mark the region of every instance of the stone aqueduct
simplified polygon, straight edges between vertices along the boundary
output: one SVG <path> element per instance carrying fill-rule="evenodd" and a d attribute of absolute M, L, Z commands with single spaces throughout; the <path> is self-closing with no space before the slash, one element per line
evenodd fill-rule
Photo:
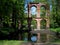
<path fill-rule="evenodd" d="M 40 25 L 42 24 L 40 24 L 41 20 L 44 20 L 42 19 L 46 20 L 46 28 L 49 28 L 49 23 L 50 25 L 49 18 L 49 6 L 45 4 L 39 3 L 29 3 L 28 6 L 28 17 L 31 18 L 32 17 L 32 20 L 36 20 L 37 24 L 36 23 L 37 29 L 41 30 L 40 29 Z M 32 6 L 35 6 L 37 8 L 37 12 L 38 12 L 35 18 L 33 18 L 31 14 L 31 11 L 30 10 Z M 46 14 L 44 18 L 41 18 L 40 13 L 40 7 L 42 6 L 46 8 Z"/>
<path fill-rule="evenodd" d="M 49 6 L 45 4 L 41 3 L 29 3 L 28 6 L 28 16 L 27 20 L 28 24 L 28 33 L 27 31 L 28 35 L 27 38 L 28 36 L 28 40 L 31 40 L 31 35 L 36 34 L 37 36 L 37 42 L 40 42 L 41 40 L 41 39 L 42 35 L 41 37 L 42 34 L 45 35 L 46 38 L 45 43 L 47 41 L 48 43 L 49 39 L 49 28 L 50 26 L 49 27 L 50 23 L 49 15 L 50 17 L 49 12 Z M 32 6 L 35 6 L 37 10 L 36 9 L 37 13 L 34 18 L 33 16 L 32 18 L 31 11 L 30 10 Z M 40 12 L 41 14 L 41 9 L 39 8 L 44 7 L 45 7 L 46 13 L 44 17 L 41 17 Z M 46 21 L 46 28 L 41 29 L 41 21 L 44 20 Z M 33 25 L 31 23 L 33 20 L 36 21 L 36 28 L 35 29 L 31 29 L 31 25 Z M 25 33 L 24 31 L 23 33 Z M 22 38 L 22 37 L 21 36 L 21 38 Z"/>
<path fill-rule="evenodd" d="M 42 33 L 47 35 L 46 36 L 47 40 L 46 38 L 47 42 L 49 39 L 49 33 L 48 35 L 49 31 L 50 22 L 49 15 L 50 17 L 49 12 L 49 6 L 45 4 L 39 3 L 29 3 L 28 6 L 28 27 L 30 31 L 31 29 L 31 21 L 34 20 L 36 21 L 36 24 L 37 28 L 32 30 L 31 32 L 33 35 L 33 33 L 37 34 L 37 42 L 40 42 L 41 40 L 41 33 L 39 32 L 44 32 Z M 37 13 L 35 18 L 32 17 L 31 12 L 30 10 L 32 6 L 35 6 L 37 8 L 37 12 L 39 13 Z M 46 11 L 46 13 L 45 17 L 42 18 L 40 14 L 41 10 L 40 9 L 41 7 L 45 7 Z M 46 21 L 46 27 L 47 28 L 41 29 L 41 21 L 44 20 Z M 48 33 L 47 34 L 47 32 L 48 32 Z"/>

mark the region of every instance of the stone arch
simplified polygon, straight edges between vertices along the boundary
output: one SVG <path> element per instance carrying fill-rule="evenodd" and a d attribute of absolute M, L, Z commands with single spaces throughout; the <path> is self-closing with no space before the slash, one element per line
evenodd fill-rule
<path fill-rule="evenodd" d="M 43 17 L 43 19 L 46 15 L 46 7 L 47 6 L 44 5 L 40 6 L 40 17 Z"/>
<path fill-rule="evenodd" d="M 48 8 L 44 5 L 39 6 L 41 7 L 45 7 L 45 9 Z"/>
<path fill-rule="evenodd" d="M 45 4 L 41 4 L 40 8 L 41 7 L 45 7 L 46 10 L 50 9 L 49 8 L 49 6 Z"/>
<path fill-rule="evenodd" d="M 35 7 L 36 8 L 36 12 L 38 12 L 37 7 L 38 9 L 38 4 L 40 3 L 32 3 L 28 4 L 28 13 L 29 17 L 32 17 L 30 9 L 32 8 L 30 7 Z M 37 13 L 35 16 L 36 18 Z"/>
<path fill-rule="evenodd" d="M 42 19 L 40 22 L 40 26 L 41 24 L 40 28 L 42 29 L 46 29 L 46 23 L 47 23 L 45 19 Z"/>
<path fill-rule="evenodd" d="M 37 14 L 37 6 L 33 5 L 30 7 L 30 12 L 32 17 L 35 18 Z"/>
<path fill-rule="evenodd" d="M 35 7 L 37 8 L 37 5 L 33 5 L 35 4 L 31 5 L 30 4 L 30 8 L 34 6 Z"/>

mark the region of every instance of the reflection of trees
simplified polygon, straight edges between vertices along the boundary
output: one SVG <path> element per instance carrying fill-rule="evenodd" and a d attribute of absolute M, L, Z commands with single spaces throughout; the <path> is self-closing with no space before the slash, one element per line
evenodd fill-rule
<path fill-rule="evenodd" d="M 41 34 L 41 40 L 42 42 L 46 42 L 47 39 L 46 34 Z"/>

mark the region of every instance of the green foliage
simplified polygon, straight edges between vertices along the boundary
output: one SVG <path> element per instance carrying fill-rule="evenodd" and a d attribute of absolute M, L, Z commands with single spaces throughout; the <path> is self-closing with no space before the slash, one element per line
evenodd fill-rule
<path fill-rule="evenodd" d="M 4 24 L 10 25 L 13 23 L 17 22 L 16 23 L 15 25 L 17 29 L 18 25 L 18 20 L 20 20 L 23 25 L 24 15 L 24 0 L 20 1 L 22 0 L 0 0 L 0 16 L 2 19 L 1 23 L 6 23 Z M 3 27 L 0 31 L 2 31 L 2 33 L 7 33 L 16 31 L 13 29 L 15 28 L 10 29 L 9 27 L 5 27 L 4 29 L 4 25 Z M 12 15 L 14 17 L 15 21 L 15 22 L 12 21 Z M 7 25 L 5 25 L 5 26 L 6 26 Z M 11 26 L 11 27 L 12 27 L 13 26 Z"/>
<path fill-rule="evenodd" d="M 45 29 L 46 27 L 46 20 L 42 20 L 41 23 L 41 29 Z"/>
<path fill-rule="evenodd" d="M 0 45 L 23 45 L 20 43 L 22 43 L 26 42 L 24 41 L 12 40 L 8 41 L 10 40 L 0 40 Z"/>
<path fill-rule="evenodd" d="M 33 20 L 32 20 L 31 24 L 31 28 L 36 29 L 36 26 L 37 22 Z"/>
<path fill-rule="evenodd" d="M 59 7 L 57 0 L 55 1 L 52 0 L 52 10 L 50 14 L 51 24 L 51 28 L 55 28 L 60 27 L 60 20 L 59 22 L 60 16 L 59 18 L 60 15 L 58 7 L 59 9 L 58 5 Z"/>
<path fill-rule="evenodd" d="M 42 3 L 49 4 L 48 1 L 49 0 L 37 0 L 39 1 L 35 0 L 32 2 L 38 3 Z"/>
<path fill-rule="evenodd" d="M 12 32 L 16 31 L 12 28 L 1 28 L 0 30 L 3 34 L 7 35 L 11 32 Z"/>
<path fill-rule="evenodd" d="M 60 28 L 51 28 L 51 31 L 58 32 L 60 32 Z"/>

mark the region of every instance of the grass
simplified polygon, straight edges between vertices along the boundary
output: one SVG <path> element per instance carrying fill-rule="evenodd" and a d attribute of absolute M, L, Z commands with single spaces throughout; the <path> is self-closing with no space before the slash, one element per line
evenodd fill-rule
<path fill-rule="evenodd" d="M 14 40 L 0 40 L 0 45 L 22 45 L 20 44 L 26 41 L 22 41 Z"/>
<path fill-rule="evenodd" d="M 15 40 L 0 40 L 0 45 L 20 45 L 25 42 L 27 41 L 23 41 Z M 55 40 L 57 41 L 51 42 L 52 43 L 60 43 L 60 40 Z"/>

